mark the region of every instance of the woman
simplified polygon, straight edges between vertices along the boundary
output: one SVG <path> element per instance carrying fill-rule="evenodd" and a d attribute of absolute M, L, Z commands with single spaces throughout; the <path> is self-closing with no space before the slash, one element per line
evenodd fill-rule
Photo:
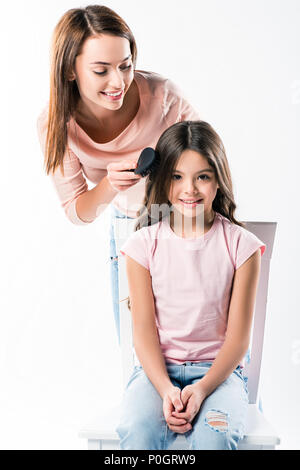
<path fill-rule="evenodd" d="M 137 50 L 133 34 L 123 19 L 106 6 L 92 5 L 85 8 L 74 8 L 63 14 L 54 31 L 51 50 L 50 101 L 38 118 L 38 132 L 45 159 L 45 169 L 52 179 L 65 212 L 71 222 L 78 225 L 89 224 L 109 205 L 111 210 L 110 247 L 111 271 L 114 315 L 118 337 L 119 331 L 118 259 L 115 245 L 114 218 L 137 218 L 144 197 L 145 185 L 142 177 L 126 170 L 135 168 L 142 149 L 148 146 L 154 147 L 161 133 L 175 122 L 200 119 L 199 115 L 186 100 L 173 82 L 154 72 L 136 70 Z M 97 185 L 88 190 L 86 178 Z"/>

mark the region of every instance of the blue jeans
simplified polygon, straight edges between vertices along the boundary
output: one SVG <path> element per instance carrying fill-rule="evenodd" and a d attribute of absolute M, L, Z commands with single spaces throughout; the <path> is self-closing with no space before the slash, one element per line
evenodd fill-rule
<path fill-rule="evenodd" d="M 116 218 L 125 218 L 132 219 L 119 211 L 113 204 L 110 204 L 111 215 L 110 232 L 110 251 L 111 273 L 111 287 L 112 293 L 113 307 L 114 317 L 117 335 L 119 344 L 120 344 L 120 326 L 119 303 L 119 291 L 118 268 L 118 258 L 116 250 L 114 227 L 113 223 Z"/>
<path fill-rule="evenodd" d="M 236 450 L 239 440 L 243 438 L 248 404 L 248 395 L 246 381 L 239 365 L 229 377 L 210 394 L 203 402 L 198 413 L 192 422 L 192 429 L 184 434 L 191 450 Z M 135 366 L 124 392 L 120 421 L 116 430 L 120 438 L 120 446 L 122 450 L 165 450 L 169 448 L 177 437 L 177 433 L 170 430 L 165 420 L 162 407 L 163 402 L 161 397 L 144 372 L 142 366 Z M 173 384 L 181 389 L 200 380 L 207 373 L 213 362 L 186 362 L 181 365 L 166 363 L 167 371 Z M 223 426 L 218 426 L 216 413 L 223 420 Z"/>

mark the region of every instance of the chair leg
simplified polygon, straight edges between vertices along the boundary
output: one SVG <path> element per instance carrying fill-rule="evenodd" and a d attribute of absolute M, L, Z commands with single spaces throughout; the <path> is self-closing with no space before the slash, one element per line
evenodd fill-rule
<path fill-rule="evenodd" d="M 102 441 L 99 439 L 88 439 L 88 450 L 102 450 Z"/>

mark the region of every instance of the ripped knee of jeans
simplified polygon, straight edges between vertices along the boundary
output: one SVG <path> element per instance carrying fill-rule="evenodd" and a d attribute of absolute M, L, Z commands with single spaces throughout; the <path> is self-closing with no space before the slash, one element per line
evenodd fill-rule
<path fill-rule="evenodd" d="M 118 256 L 114 257 L 110 256 L 110 258 L 113 262 L 113 260 L 118 260 Z"/>
<path fill-rule="evenodd" d="M 205 417 L 205 424 L 213 430 L 217 432 L 227 432 L 228 430 L 228 414 L 218 410 L 213 410 L 213 409 L 208 411 Z"/>

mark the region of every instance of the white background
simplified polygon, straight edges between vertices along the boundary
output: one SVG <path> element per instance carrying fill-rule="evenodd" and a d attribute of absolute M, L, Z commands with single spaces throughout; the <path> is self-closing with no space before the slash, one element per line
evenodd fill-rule
<path fill-rule="evenodd" d="M 63 0 L 26 0 L 1 5 L 1 220 L 0 430 L 0 448 L 8 449 L 84 449 L 87 444 L 76 436 L 80 428 L 102 410 L 117 403 L 122 394 L 121 365 L 114 324 L 111 298 L 109 252 L 109 209 L 89 226 L 74 226 L 66 218 L 50 180 L 43 172 L 43 160 L 36 130 L 36 119 L 49 98 L 49 48 L 52 31 L 63 13 L 69 9 L 89 4 Z M 119 13 L 131 27 L 138 45 L 138 69 L 154 71 L 170 78 L 179 85 L 203 118 L 214 126 L 224 141 L 232 173 L 238 210 L 236 216 L 242 220 L 277 221 L 278 225 L 271 265 L 266 330 L 262 368 L 262 396 L 265 415 L 276 427 L 282 439 L 281 448 L 300 448 L 299 418 L 300 374 L 299 265 L 299 160 L 300 88 L 300 0 L 189 0 L 119 1 L 104 3 Z"/>

